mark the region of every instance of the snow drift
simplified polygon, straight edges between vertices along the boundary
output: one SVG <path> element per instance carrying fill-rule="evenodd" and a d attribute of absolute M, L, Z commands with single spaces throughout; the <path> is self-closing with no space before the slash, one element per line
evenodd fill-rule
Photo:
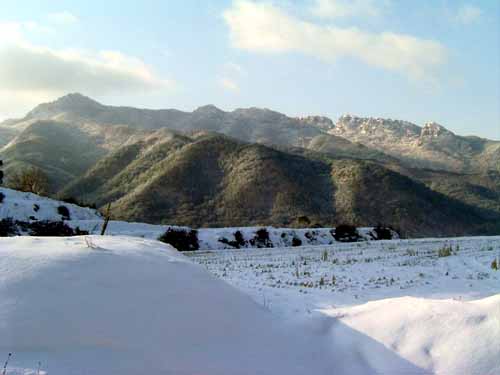
<path fill-rule="evenodd" d="M 321 345 L 312 334 L 286 329 L 266 310 L 226 283 L 215 278 L 170 247 L 159 242 L 127 237 L 89 237 L 55 238 L 16 237 L 0 239 L 0 356 L 14 353 L 8 371 L 15 373 L 13 369 L 34 369 L 39 360 L 50 375 L 98 374 L 228 374 L 330 374 L 334 366 L 334 360 L 328 356 L 326 345 Z"/>
<path fill-rule="evenodd" d="M 307 317 L 283 320 L 224 282 L 215 278 L 168 245 L 149 240 L 130 237 L 85 236 L 64 238 L 17 237 L 0 239 L 0 358 L 12 352 L 8 374 L 34 374 L 38 362 L 42 362 L 42 370 L 51 375 L 203 374 L 207 375 L 346 374 L 414 374 L 445 373 L 450 374 L 477 373 L 491 375 L 499 373 L 500 295 L 475 302 L 418 299 L 407 297 L 377 301 L 358 306 L 313 312 Z"/>
<path fill-rule="evenodd" d="M 381 343 L 419 367 L 437 374 L 478 374 L 489 375 L 500 374 L 500 294 L 484 299 L 466 302 L 455 300 L 434 300 L 421 298 L 405 297 L 375 301 L 357 306 L 339 309 L 323 310 L 325 314 L 336 317 L 347 326 Z M 366 344 L 366 340 L 348 340 L 360 353 L 369 366 L 385 373 L 387 364 Z M 342 338 L 342 328 L 332 330 L 332 341 Z"/>

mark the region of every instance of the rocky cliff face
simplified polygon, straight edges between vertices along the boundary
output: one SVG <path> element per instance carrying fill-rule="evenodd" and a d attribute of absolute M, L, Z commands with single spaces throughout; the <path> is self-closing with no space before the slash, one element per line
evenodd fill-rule
<path fill-rule="evenodd" d="M 444 127 L 434 122 L 428 123 L 421 127 L 406 121 L 376 118 L 367 118 L 345 115 L 340 118 L 333 128 L 328 130 L 329 133 L 378 150 L 400 159 L 410 166 L 464 172 L 475 172 L 479 169 L 484 171 L 493 170 L 500 171 L 500 142 L 492 141 L 475 137 L 466 137 L 458 136 Z"/>

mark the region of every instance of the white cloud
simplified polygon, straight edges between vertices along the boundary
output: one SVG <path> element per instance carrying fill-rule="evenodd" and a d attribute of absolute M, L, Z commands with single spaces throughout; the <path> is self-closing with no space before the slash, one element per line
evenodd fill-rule
<path fill-rule="evenodd" d="M 242 76 L 246 75 L 246 70 L 240 65 L 233 62 L 228 62 L 224 65 L 224 69 L 229 72 L 235 74 Z"/>
<path fill-rule="evenodd" d="M 23 35 L 23 30 L 25 27 L 24 25 L 28 23 L 8 22 L 0 22 L 0 34 L 2 37 L 0 40 L 0 44 L 13 43 L 20 42 L 24 40 Z"/>
<path fill-rule="evenodd" d="M 57 12 L 49 14 L 48 17 L 49 21 L 56 24 L 65 25 L 70 25 L 75 24 L 79 22 L 79 18 L 70 12 L 68 11 L 60 11 L 62 12 Z"/>
<path fill-rule="evenodd" d="M 240 88 L 237 82 L 236 83 L 233 79 L 226 77 L 222 77 L 219 79 L 219 83 L 222 88 L 228 91 L 235 92 L 239 92 L 240 90 Z"/>
<path fill-rule="evenodd" d="M 6 90 L 0 89 L 0 122 L 5 119 L 22 117 L 29 111 L 34 108 L 38 104 L 55 100 L 55 99 L 61 95 L 44 91 L 45 92 L 30 92 Z"/>
<path fill-rule="evenodd" d="M 479 20 L 482 14 L 482 10 L 479 8 L 475 6 L 467 4 L 463 4 L 458 10 L 455 17 L 455 21 L 459 23 L 464 24 L 466 25 L 471 24 Z"/>
<path fill-rule="evenodd" d="M 342 57 L 348 57 L 360 60 L 367 64 L 388 70 L 400 72 L 415 80 L 430 79 L 436 69 L 446 61 L 446 49 L 437 41 L 422 39 L 409 35 L 388 32 L 376 33 L 366 32 L 354 27 L 348 28 L 343 28 L 332 26 L 324 26 L 301 20 L 288 14 L 281 9 L 269 3 L 259 3 L 243 0 L 233 2 L 232 7 L 225 11 L 223 15 L 230 30 L 231 43 L 235 48 L 262 53 L 275 53 L 296 52 L 312 56 L 327 62 L 331 63 Z"/>
<path fill-rule="evenodd" d="M 230 61 L 225 63 L 222 67 L 222 72 L 220 76 L 217 81 L 218 85 L 226 91 L 236 93 L 240 92 L 240 85 L 238 81 L 247 76 L 246 70 L 240 65 L 234 62 Z"/>
<path fill-rule="evenodd" d="M 34 45 L 26 38 L 30 30 L 26 23 L 0 23 L 0 34 L 2 38 L 0 42 L 0 96 L 3 102 L 9 102 L 10 115 L 17 115 L 16 108 L 24 108 L 24 103 L 33 101 L 29 99 L 51 98 L 70 92 L 82 92 L 92 95 L 121 94 L 141 92 L 149 92 L 171 88 L 173 83 L 159 77 L 140 59 L 124 54 L 118 51 L 92 51 L 73 49 L 56 49 Z M 0 112 L 5 113 L 8 109 L 2 104 L 0 108 Z M 17 107 L 12 103 L 18 103 Z"/>
<path fill-rule="evenodd" d="M 142 61 L 115 51 L 89 52 L 74 50 L 57 50 L 24 44 L 0 47 L 0 85 L 3 89 L 16 90 L 43 90 L 64 92 L 69 91 L 83 91 L 103 94 L 128 90 L 145 90 L 157 88 L 167 85 L 167 83 L 157 78 Z"/>
<path fill-rule="evenodd" d="M 377 5 L 375 0 L 315 0 L 314 4 L 311 10 L 315 16 L 323 18 L 334 18 L 360 16 L 371 16 L 369 17 L 379 16 L 381 11 L 379 6 L 383 5 L 383 1 L 379 0 Z"/>

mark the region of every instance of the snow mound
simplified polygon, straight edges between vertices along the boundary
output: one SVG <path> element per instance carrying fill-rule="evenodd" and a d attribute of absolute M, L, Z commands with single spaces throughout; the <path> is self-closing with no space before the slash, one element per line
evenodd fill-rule
<path fill-rule="evenodd" d="M 4 195 L 3 201 L 0 204 L 0 218 L 11 218 L 19 221 L 42 220 L 60 221 L 66 218 L 58 210 L 59 206 L 64 206 L 68 209 L 71 220 L 102 220 L 100 215 L 96 210 L 79 206 L 40 196 L 35 194 L 18 191 L 6 188 L 0 188 L 0 193 Z"/>
<path fill-rule="evenodd" d="M 476 301 L 442 300 L 434 300 L 421 298 L 405 297 L 374 301 L 361 305 L 347 308 L 323 310 L 325 314 L 338 318 L 344 324 L 384 345 L 420 368 L 429 370 L 437 374 L 500 374 L 500 294 Z M 379 363 L 380 359 L 364 344 L 366 340 L 352 343 L 366 358 L 370 359 L 370 366 L 382 369 L 384 365 Z M 340 333 L 334 330 L 333 334 L 338 338 Z"/>
<path fill-rule="evenodd" d="M 288 330 L 268 311 L 226 283 L 215 278 L 169 246 L 155 241 L 126 237 L 87 236 L 64 238 L 17 237 L 0 239 L 0 356 L 13 352 L 9 367 L 10 374 L 27 373 L 40 361 L 44 371 L 51 375 L 102 374 L 215 374 L 219 375 L 256 374 L 330 374 L 334 366 L 334 357 L 330 358 L 320 337 L 297 330 Z"/>

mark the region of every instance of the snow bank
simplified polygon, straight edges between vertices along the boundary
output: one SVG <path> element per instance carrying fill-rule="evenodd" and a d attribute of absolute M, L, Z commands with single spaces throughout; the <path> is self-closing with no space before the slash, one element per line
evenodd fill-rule
<path fill-rule="evenodd" d="M 294 329 L 288 330 L 268 311 L 226 283 L 216 279 L 169 246 L 158 242 L 128 237 L 87 236 L 66 238 L 17 237 L 0 239 L 0 357 L 13 353 L 9 366 L 11 373 L 22 373 L 20 369 L 34 369 L 40 360 L 43 370 L 51 375 L 102 374 L 208 374 L 220 375 L 255 374 L 330 374 L 336 366 L 334 356 L 329 356 L 322 336 Z"/>
<path fill-rule="evenodd" d="M 64 206 L 68 209 L 71 220 L 100 220 L 101 216 L 96 210 L 79 206 L 40 196 L 35 194 L 22 192 L 5 188 L 0 188 L 0 193 L 4 195 L 3 201 L 0 204 L 0 218 L 11 218 L 19 221 L 42 220 L 49 220 L 56 221 L 65 219 L 58 211 L 58 207 Z"/>
<path fill-rule="evenodd" d="M 269 226 L 267 227 L 238 227 L 216 228 L 201 228 L 197 230 L 197 236 L 199 244 L 199 250 L 212 250 L 233 249 L 236 247 L 230 243 L 235 241 L 235 233 L 240 232 L 244 241 L 240 248 L 306 246 L 327 245 L 335 243 L 336 241 L 332 233 L 332 228 L 306 228 L 302 229 L 286 228 L 277 228 Z M 108 235 L 127 235 L 137 237 L 152 239 L 157 239 L 170 228 L 183 229 L 188 231 L 192 228 L 166 225 L 158 225 L 142 223 L 135 223 L 119 221 L 110 221 L 106 233 Z M 67 223 L 75 228 L 78 227 L 91 233 L 98 234 L 102 225 L 102 220 L 75 220 Z M 264 229 L 269 233 L 269 238 L 268 247 L 263 244 L 258 246 L 251 243 L 256 237 L 258 231 Z M 360 241 L 368 241 L 373 240 L 372 232 L 374 228 L 357 228 L 360 237 Z M 393 238 L 398 239 L 399 238 L 396 232 L 392 232 Z"/>
<path fill-rule="evenodd" d="M 489 375 L 500 374 L 500 294 L 485 299 L 467 302 L 454 300 L 433 300 L 421 298 L 406 297 L 375 301 L 361 305 L 342 309 L 330 309 L 321 311 L 331 317 L 336 317 L 347 326 L 377 341 L 417 366 L 437 374 L 480 374 Z M 370 367 L 379 369 L 381 373 L 385 373 L 387 364 L 380 361 L 365 340 L 351 342 L 368 362 Z M 332 341 L 337 341 L 342 335 L 342 327 L 331 331 Z"/>

